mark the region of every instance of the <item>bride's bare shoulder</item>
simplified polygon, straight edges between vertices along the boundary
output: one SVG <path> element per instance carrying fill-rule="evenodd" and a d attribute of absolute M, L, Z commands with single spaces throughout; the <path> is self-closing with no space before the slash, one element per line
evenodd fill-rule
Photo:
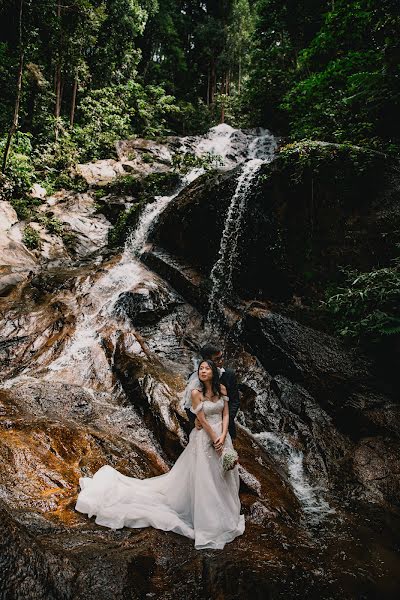
<path fill-rule="evenodd" d="M 227 395 L 227 391 L 226 387 L 222 384 L 220 384 L 220 393 L 223 395 Z"/>
<path fill-rule="evenodd" d="M 192 401 L 193 400 L 200 399 L 202 394 L 201 395 L 201 391 L 198 389 L 193 389 L 191 392 Z"/>

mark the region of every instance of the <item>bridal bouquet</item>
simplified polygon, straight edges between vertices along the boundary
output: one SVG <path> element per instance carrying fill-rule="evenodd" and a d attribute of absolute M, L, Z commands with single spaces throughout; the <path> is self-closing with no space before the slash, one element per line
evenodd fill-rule
<path fill-rule="evenodd" d="M 228 471 L 234 468 L 238 461 L 238 456 L 237 452 L 233 449 L 223 449 L 222 456 L 221 454 L 221 459 L 222 467 L 224 471 Z"/>

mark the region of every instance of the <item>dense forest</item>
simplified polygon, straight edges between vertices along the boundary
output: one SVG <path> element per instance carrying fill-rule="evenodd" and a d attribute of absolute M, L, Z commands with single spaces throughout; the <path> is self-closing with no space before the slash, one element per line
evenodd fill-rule
<path fill-rule="evenodd" d="M 394 0 L 375 1 L 315 0 L 280 2 L 269 0 L 182 1 L 178 0 L 76 0 L 66 3 L 49 0 L 3 0 L 0 10 L 3 32 L 0 44 L 0 127 L 4 147 L 9 129 L 19 133 L 13 144 L 15 151 L 22 145 L 27 157 L 29 148 L 58 168 L 78 160 L 109 156 L 115 139 L 137 134 L 147 136 L 204 132 L 210 125 L 225 121 L 234 126 L 266 126 L 295 140 L 303 138 L 355 143 L 389 152 L 398 152 L 400 133 L 397 117 L 400 99 L 399 62 L 400 55 L 398 3 Z"/>
<path fill-rule="evenodd" d="M 27 218 L 32 200 L 28 194 L 34 181 L 40 183 L 49 193 L 62 188 L 79 188 L 80 181 L 70 177 L 74 164 L 115 156 L 114 141 L 134 136 L 151 138 L 202 133 L 222 121 L 236 127 L 264 126 L 278 134 L 290 150 L 290 143 L 307 144 L 319 140 L 345 145 L 352 144 L 396 159 L 400 149 L 400 127 L 398 117 L 400 106 L 400 18 L 397 0 L 314 0 L 279 2 L 275 0 L 188 0 L 17 0 L 2 0 L 0 15 L 3 26 L 0 46 L 0 152 L 2 156 L 1 197 L 11 201 L 21 218 Z M 397 331 L 399 320 L 385 317 L 386 309 L 370 321 L 369 294 L 373 305 L 382 297 L 392 315 L 398 281 L 397 265 L 389 262 L 386 270 L 358 282 L 360 289 L 347 289 L 346 294 L 331 302 L 333 311 L 341 312 L 346 323 L 355 295 L 361 301 L 359 329 Z"/>

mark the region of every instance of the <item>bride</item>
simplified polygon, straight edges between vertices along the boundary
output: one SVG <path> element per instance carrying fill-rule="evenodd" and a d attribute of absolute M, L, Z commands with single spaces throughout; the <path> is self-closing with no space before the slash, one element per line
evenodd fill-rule
<path fill-rule="evenodd" d="M 203 428 L 193 429 L 190 435 L 188 444 L 169 472 L 159 476 L 142 480 L 125 476 L 109 466 L 103 466 L 90 478 L 80 478 L 81 491 L 78 496 L 76 510 L 91 516 L 96 515 L 95 523 L 115 529 L 126 526 L 131 528 L 152 527 L 180 534 L 195 540 L 195 549 L 222 549 L 224 545 L 243 533 L 245 527 L 244 516 L 240 514 L 238 466 L 234 466 L 232 470 L 224 471 L 221 458 L 223 450 L 233 448 L 228 430 L 229 414 L 225 387 L 219 383 L 218 371 L 213 362 L 206 360 L 199 363 L 198 374 L 202 389 L 192 391 L 192 410 Z"/>

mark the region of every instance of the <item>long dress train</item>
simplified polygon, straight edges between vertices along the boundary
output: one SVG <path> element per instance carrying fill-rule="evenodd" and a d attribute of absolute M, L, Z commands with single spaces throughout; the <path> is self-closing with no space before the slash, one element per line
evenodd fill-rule
<path fill-rule="evenodd" d="M 221 460 L 216 452 L 206 431 L 193 429 L 190 435 L 188 444 L 169 472 L 159 476 L 142 480 L 125 476 L 109 466 L 103 466 L 94 474 L 93 478 L 80 478 L 81 491 L 78 496 L 76 510 L 91 516 L 96 515 L 95 523 L 114 529 L 125 527 L 138 528 L 150 526 L 162 530 L 175 532 L 195 540 L 195 549 L 222 549 L 224 545 L 243 533 L 245 527 L 244 518 L 240 513 L 238 466 L 227 472 L 222 469 Z M 228 397 L 222 397 L 215 402 L 203 399 L 196 412 L 203 409 L 208 422 L 219 435 L 222 431 L 222 416 L 224 401 L 228 401 Z M 232 442 L 228 432 L 225 443 L 225 448 L 232 448 Z"/>

